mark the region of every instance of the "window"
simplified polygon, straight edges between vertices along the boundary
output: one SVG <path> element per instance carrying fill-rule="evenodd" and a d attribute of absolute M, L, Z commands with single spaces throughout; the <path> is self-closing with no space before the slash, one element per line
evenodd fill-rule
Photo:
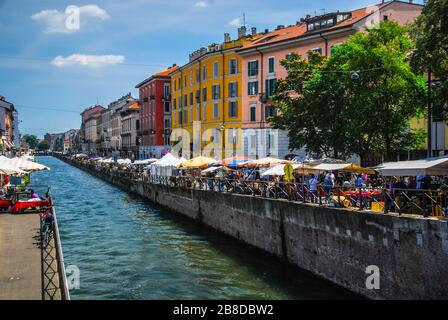
<path fill-rule="evenodd" d="M 254 149 L 256 146 L 256 135 L 254 134 L 250 136 L 250 144 L 252 149 Z"/>
<path fill-rule="evenodd" d="M 238 130 L 235 128 L 229 128 L 228 130 L 227 128 L 228 136 L 228 143 L 232 145 L 236 145 L 238 142 Z"/>
<path fill-rule="evenodd" d="M 164 104 L 165 113 L 169 113 L 170 111 L 170 103 L 169 101 L 165 101 Z"/>
<path fill-rule="evenodd" d="M 181 124 L 182 124 L 182 112 L 183 111 L 179 110 L 178 115 L 178 123 Z"/>
<path fill-rule="evenodd" d="M 269 59 L 268 57 L 268 72 L 269 74 L 273 74 L 275 71 L 275 59 L 274 57 L 270 57 Z"/>
<path fill-rule="evenodd" d="M 184 96 L 184 107 L 188 106 L 188 97 L 186 93 Z"/>
<path fill-rule="evenodd" d="M 203 107 L 203 120 L 205 121 L 207 118 L 207 109 L 205 104 Z"/>
<path fill-rule="evenodd" d="M 238 116 L 237 102 L 233 101 L 229 102 L 229 116 L 230 118 L 234 118 Z"/>
<path fill-rule="evenodd" d="M 202 80 L 206 80 L 207 78 L 207 68 L 205 64 L 202 68 Z"/>
<path fill-rule="evenodd" d="M 250 108 L 250 120 L 251 122 L 255 122 L 256 120 L 256 105 L 254 104 L 255 105 L 251 105 Z"/>
<path fill-rule="evenodd" d="M 257 76 L 258 74 L 258 60 L 254 61 L 252 61 L 248 62 L 248 76 L 250 77 Z"/>
<path fill-rule="evenodd" d="M 203 102 L 207 101 L 207 88 L 204 87 L 202 90 L 202 100 Z"/>
<path fill-rule="evenodd" d="M 213 113 L 213 117 L 214 119 L 218 119 L 219 115 L 219 104 L 217 103 L 214 104 Z"/>
<path fill-rule="evenodd" d="M 200 90 L 196 90 L 196 103 L 200 103 Z"/>
<path fill-rule="evenodd" d="M 237 95 L 237 83 L 235 82 L 231 82 L 233 83 L 229 83 L 229 97 L 233 97 L 231 98 L 237 97 L 238 93 Z"/>
<path fill-rule="evenodd" d="M 164 83 L 164 98 L 169 98 L 170 94 L 170 84 L 166 83 L 165 85 Z"/>
<path fill-rule="evenodd" d="M 388 21 L 388 15 L 384 15 L 383 17 L 383 21 Z"/>
<path fill-rule="evenodd" d="M 237 68 L 237 59 L 230 59 L 229 62 L 229 74 L 234 75 L 235 73 L 236 75 L 238 71 Z"/>
<path fill-rule="evenodd" d="M 214 77 L 218 77 L 219 75 L 219 62 L 214 62 L 213 65 L 213 69 Z"/>
<path fill-rule="evenodd" d="M 215 100 L 220 99 L 220 85 L 213 85 L 212 90 L 212 100 L 213 98 Z"/>
<path fill-rule="evenodd" d="M 267 97 L 271 97 L 273 94 L 276 88 L 277 79 L 269 79 L 267 80 L 266 81 L 266 93 Z"/>
<path fill-rule="evenodd" d="M 173 104 L 173 109 L 176 109 L 177 105 L 176 97 L 175 99 L 174 97 Z"/>
<path fill-rule="evenodd" d="M 183 123 L 185 123 L 185 125 L 188 121 L 188 113 L 187 109 L 184 109 L 183 112 Z"/>
<path fill-rule="evenodd" d="M 265 118 L 272 117 L 273 117 L 277 115 L 277 111 L 274 107 L 270 106 L 266 106 L 265 109 Z"/>
<path fill-rule="evenodd" d="M 250 81 L 252 82 L 248 82 L 248 94 L 249 96 L 253 96 L 258 94 L 258 81 Z"/>
<path fill-rule="evenodd" d="M 200 80 L 200 69 L 196 69 L 196 76 L 195 80 L 196 78 L 196 82 L 197 84 Z"/>
<path fill-rule="evenodd" d="M 181 89 L 181 77 L 179 77 L 178 80 L 178 89 Z"/>
<path fill-rule="evenodd" d="M 193 92 L 190 92 L 189 96 L 190 106 L 194 104 L 194 100 L 192 99 L 194 99 Z"/>
<path fill-rule="evenodd" d="M 191 71 L 190 74 L 190 87 L 193 83 L 193 75 Z"/>
<path fill-rule="evenodd" d="M 187 75 L 185 75 L 184 78 L 184 87 L 187 87 Z"/>

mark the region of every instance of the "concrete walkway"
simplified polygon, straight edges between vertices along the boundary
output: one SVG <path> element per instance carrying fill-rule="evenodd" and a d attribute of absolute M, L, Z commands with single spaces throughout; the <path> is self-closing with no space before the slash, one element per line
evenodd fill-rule
<path fill-rule="evenodd" d="M 13 215 L 7 214 L 0 214 L 0 300 L 42 300 L 42 280 L 41 251 L 39 247 L 39 214 L 33 214 Z"/>

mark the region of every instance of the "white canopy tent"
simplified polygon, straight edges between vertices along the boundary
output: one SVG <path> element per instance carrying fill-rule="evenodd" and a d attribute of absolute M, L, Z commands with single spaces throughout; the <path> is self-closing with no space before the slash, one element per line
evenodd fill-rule
<path fill-rule="evenodd" d="M 177 166 L 186 161 L 188 161 L 184 158 L 178 158 L 174 156 L 170 153 L 167 153 L 166 155 L 159 160 L 146 167 L 146 168 L 151 170 L 151 175 L 166 176 L 171 176 L 174 169 L 177 169 Z"/>
<path fill-rule="evenodd" d="M 427 159 L 410 161 L 390 162 L 384 163 L 376 167 L 375 169 L 384 176 L 420 176 L 443 175 L 448 175 L 448 158 L 437 158 L 433 159 Z"/>

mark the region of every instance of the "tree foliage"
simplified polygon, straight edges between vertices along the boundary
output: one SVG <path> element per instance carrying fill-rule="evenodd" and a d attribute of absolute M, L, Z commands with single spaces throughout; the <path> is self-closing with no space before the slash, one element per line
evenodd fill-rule
<path fill-rule="evenodd" d="M 31 135 L 27 134 L 23 136 L 23 140 L 28 144 L 31 149 L 35 149 L 38 144 L 38 140 L 36 136 L 35 135 Z"/>
<path fill-rule="evenodd" d="M 281 113 L 272 120 L 274 127 L 288 130 L 292 148 L 305 147 L 309 153 L 338 157 L 346 157 L 355 153 L 362 157 L 372 152 L 381 152 L 389 159 L 394 151 L 421 143 L 422 133 L 409 130 L 409 122 L 411 118 L 420 114 L 425 95 L 425 80 L 411 71 L 407 58 L 413 47 L 413 42 L 407 34 L 407 29 L 393 22 L 383 22 L 377 28 L 357 33 L 345 43 L 334 48 L 332 55 L 327 59 L 315 53 L 311 53 L 307 62 L 300 56 L 293 56 L 291 60 L 282 62 L 288 73 L 287 79 L 280 81 L 274 100 Z M 296 91 L 292 96 L 290 89 Z"/>
<path fill-rule="evenodd" d="M 40 151 L 45 151 L 49 149 L 50 147 L 50 146 L 49 142 L 45 140 L 41 140 L 38 144 L 37 146 L 37 150 Z"/>

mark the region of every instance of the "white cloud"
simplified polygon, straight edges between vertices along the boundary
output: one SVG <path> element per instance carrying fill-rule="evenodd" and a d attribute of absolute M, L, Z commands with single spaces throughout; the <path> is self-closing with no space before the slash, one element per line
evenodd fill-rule
<path fill-rule="evenodd" d="M 240 27 L 242 25 L 241 20 L 241 18 L 236 18 L 232 20 L 229 23 L 230 26 L 236 27 Z"/>
<path fill-rule="evenodd" d="M 79 65 L 79 66 L 96 67 L 100 67 L 108 65 L 121 64 L 125 61 L 125 57 L 121 55 L 90 55 L 78 54 L 74 54 L 66 57 L 58 56 L 53 59 L 51 63 L 53 66 L 60 67 L 67 67 Z"/>
<path fill-rule="evenodd" d="M 202 1 L 199 1 L 195 3 L 195 7 L 200 8 L 206 8 L 208 6 L 206 2 L 201 0 Z"/>
<path fill-rule="evenodd" d="M 65 11 L 61 11 L 54 9 L 48 10 L 43 10 L 32 15 L 31 19 L 44 26 L 44 33 L 62 33 L 66 34 L 75 32 L 79 30 L 79 28 L 71 28 L 67 27 L 67 22 L 70 22 L 70 19 L 73 13 L 73 8 L 79 8 L 79 21 L 82 21 L 83 25 L 85 25 L 91 20 L 97 19 L 100 20 L 106 20 L 110 18 L 110 17 L 106 10 L 103 9 L 96 5 L 91 4 L 78 7 L 72 6 L 67 7 Z"/>

